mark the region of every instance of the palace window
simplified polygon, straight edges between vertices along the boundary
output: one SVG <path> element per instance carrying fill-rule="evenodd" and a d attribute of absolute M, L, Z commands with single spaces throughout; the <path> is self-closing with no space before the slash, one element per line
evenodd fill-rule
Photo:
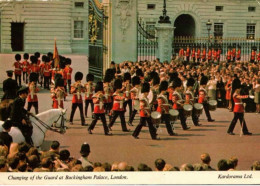
<path fill-rule="evenodd" d="M 255 28 L 256 24 L 255 24 L 249 23 L 251 24 L 247 24 L 247 40 L 254 40 L 255 38 Z"/>
<path fill-rule="evenodd" d="M 155 26 L 156 22 L 146 22 L 146 28 L 147 34 L 148 32 L 151 36 L 155 36 Z"/>
<path fill-rule="evenodd" d="M 75 8 L 84 8 L 84 2 L 75 2 L 74 6 L 75 4 Z"/>
<path fill-rule="evenodd" d="M 221 37 L 222 39 L 223 35 L 223 23 L 214 23 L 214 36 L 217 37 Z"/>
<path fill-rule="evenodd" d="M 77 39 L 82 39 L 83 37 L 83 21 L 74 21 L 74 38 Z"/>
<path fill-rule="evenodd" d="M 256 11 L 256 7 L 248 7 L 248 12 L 255 12 Z"/>
<path fill-rule="evenodd" d="M 221 6 L 216 6 L 215 9 L 215 11 L 223 11 L 223 8 L 225 7 Z"/>
<path fill-rule="evenodd" d="M 155 4 L 147 4 L 147 9 L 150 10 L 154 10 L 156 6 Z"/>

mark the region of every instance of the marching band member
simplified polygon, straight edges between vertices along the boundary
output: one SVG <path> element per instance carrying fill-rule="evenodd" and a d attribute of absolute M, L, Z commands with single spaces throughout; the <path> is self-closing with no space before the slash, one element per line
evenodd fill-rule
<path fill-rule="evenodd" d="M 208 78 L 207 77 L 203 75 L 201 78 L 200 83 L 199 96 L 198 103 L 199 103 L 203 104 L 204 110 L 208 120 L 208 122 L 212 122 L 216 120 L 212 119 L 209 111 L 209 105 L 207 95 L 207 93 L 206 88 L 205 90 L 208 80 Z"/>
<path fill-rule="evenodd" d="M 200 62 L 201 55 L 200 57 L 201 53 L 200 45 L 197 49 L 197 53 L 196 56 L 197 60 L 197 64 L 201 63 Z"/>
<path fill-rule="evenodd" d="M 185 95 L 185 104 L 187 104 L 194 105 L 195 101 L 193 90 L 193 87 L 195 83 L 195 80 L 193 78 L 189 78 L 187 82 L 187 89 Z M 196 115 L 195 110 L 194 108 L 192 111 L 192 120 L 194 125 L 196 126 L 200 126 L 202 124 L 199 124 L 199 116 Z"/>
<path fill-rule="evenodd" d="M 142 85 L 141 92 L 142 94 L 140 100 L 140 122 L 137 126 L 132 135 L 135 139 L 138 139 L 139 134 L 143 126 L 145 126 L 146 122 L 148 123 L 149 131 L 152 139 L 155 140 L 160 138 L 157 138 L 156 129 L 155 129 L 151 120 L 151 112 L 149 102 L 147 97 L 150 90 L 150 85 L 149 83 L 145 83 Z"/>
<path fill-rule="evenodd" d="M 27 98 L 28 102 L 28 106 L 27 109 L 28 113 L 30 111 L 32 106 L 35 108 L 35 113 L 38 114 L 38 101 L 37 92 L 39 92 L 39 87 L 38 89 L 36 82 L 37 84 L 38 78 L 38 74 L 34 72 L 32 72 L 29 77 L 29 93 Z"/>
<path fill-rule="evenodd" d="M 50 59 L 47 55 L 45 58 L 44 64 L 42 66 L 42 71 L 44 78 L 44 88 L 49 90 L 50 88 L 50 84 L 49 86 L 50 81 L 51 71 L 51 65 L 49 64 L 50 60 Z"/>
<path fill-rule="evenodd" d="M 35 73 L 38 75 L 38 79 L 39 77 L 40 67 L 37 65 L 38 59 L 36 56 L 32 56 L 30 57 L 31 63 L 31 64 L 29 72 L 31 73 Z M 35 82 L 36 84 L 37 85 L 38 80 Z"/>
<path fill-rule="evenodd" d="M 241 46 L 238 46 L 238 48 L 236 56 L 237 61 L 240 61 L 241 59 Z"/>
<path fill-rule="evenodd" d="M 195 59 L 196 50 L 194 46 L 192 49 L 192 56 L 191 54 L 193 61 L 194 64 L 196 61 L 196 57 Z"/>
<path fill-rule="evenodd" d="M 139 102 L 140 86 L 140 78 L 138 76 L 134 76 L 132 79 L 132 83 L 133 87 L 130 92 L 131 94 L 132 103 L 134 108 L 134 109 L 130 117 L 129 118 L 128 124 L 129 126 L 133 126 L 132 123 L 136 114 L 138 110 L 137 109 L 139 106 Z"/>
<path fill-rule="evenodd" d="M 91 111 L 93 114 L 94 108 L 94 106 L 92 98 L 93 94 L 94 89 L 95 91 L 95 86 L 93 82 L 94 80 L 94 75 L 89 73 L 88 75 L 87 73 L 86 79 L 87 83 L 84 85 L 85 89 L 85 116 L 87 119 L 88 106 L 90 103 L 91 107 Z M 103 82 L 102 85 L 103 86 Z M 103 89 L 103 87 L 101 88 Z"/>
<path fill-rule="evenodd" d="M 96 124 L 98 119 L 101 119 L 103 126 L 104 130 L 104 134 L 107 135 L 112 135 L 109 131 L 106 121 L 105 114 L 104 103 L 105 97 L 103 93 L 103 82 L 98 82 L 95 88 L 95 93 L 92 97 L 94 105 L 94 117 L 91 124 L 90 125 L 88 129 L 88 133 L 91 134 L 92 134 L 92 130 L 94 130 Z"/>
<path fill-rule="evenodd" d="M 186 52 L 185 56 L 186 54 L 186 62 L 189 63 L 190 53 L 190 49 L 188 45 L 186 51 Z"/>
<path fill-rule="evenodd" d="M 229 47 L 226 55 L 227 62 L 230 63 L 231 61 L 231 54 L 232 56 L 231 49 Z"/>
<path fill-rule="evenodd" d="M 170 123 L 170 119 L 169 110 L 170 105 L 169 105 L 166 93 L 168 86 L 168 82 L 166 81 L 162 81 L 160 85 L 159 90 L 160 93 L 157 98 L 158 104 L 157 112 L 160 112 L 162 115 L 162 120 L 165 121 L 167 131 L 170 136 L 176 135 L 173 131 L 173 129 Z"/>
<path fill-rule="evenodd" d="M 55 87 L 51 94 L 51 96 L 53 100 L 52 108 L 55 109 L 60 108 L 64 109 L 64 107 L 63 100 L 66 95 L 67 97 L 67 94 L 64 88 L 64 79 L 60 78 L 57 78 L 55 81 Z"/>
<path fill-rule="evenodd" d="M 209 64 L 212 60 L 212 49 L 210 48 L 208 48 L 208 62 Z"/>
<path fill-rule="evenodd" d="M 251 58 L 250 62 L 252 63 L 255 62 L 256 53 L 255 49 L 252 49 L 251 54 L 250 60 Z"/>
<path fill-rule="evenodd" d="M 232 53 L 231 52 L 232 58 L 232 62 L 235 62 L 236 60 L 236 47 L 233 46 Z"/>
<path fill-rule="evenodd" d="M 217 52 L 216 56 L 217 54 L 217 61 L 219 64 L 220 60 L 221 52 L 221 48 L 218 48 Z"/>
<path fill-rule="evenodd" d="M 205 62 L 206 60 L 206 49 L 204 45 L 202 53 L 202 62 Z"/>
<path fill-rule="evenodd" d="M 181 123 L 183 130 L 187 130 L 191 128 L 187 126 L 186 121 L 186 117 L 184 116 L 183 101 L 181 93 L 182 89 L 182 83 L 180 78 L 176 78 L 173 82 L 173 87 L 175 91 L 174 91 L 172 99 L 173 103 L 173 109 L 175 109 L 179 111 L 179 115 Z"/>
<path fill-rule="evenodd" d="M 113 81 L 113 77 L 114 73 L 113 75 L 114 70 L 112 69 L 107 69 L 105 75 L 103 82 L 104 90 L 104 94 L 106 99 L 105 100 L 104 106 L 105 108 L 105 113 L 109 115 L 109 119 L 110 121 L 112 116 L 111 112 L 113 104 L 113 95 L 114 91 L 112 86 L 111 83 L 112 79 Z"/>
<path fill-rule="evenodd" d="M 159 90 L 160 83 L 160 79 L 158 75 L 156 77 L 156 74 L 153 78 L 152 84 L 153 84 L 152 88 L 153 96 L 154 96 L 153 98 L 154 102 L 152 103 L 153 107 L 153 110 L 157 110 L 158 106 L 158 103 L 157 98 L 160 93 Z"/>
<path fill-rule="evenodd" d="M 23 79 L 24 83 L 26 83 L 27 85 L 28 81 L 28 72 L 30 65 L 29 61 L 28 63 L 29 55 L 28 53 L 24 53 L 23 57 L 24 59 L 24 61 L 22 63 Z"/>
<path fill-rule="evenodd" d="M 124 95 L 127 99 L 128 100 L 124 102 L 124 108 L 126 112 L 126 108 L 128 104 L 129 110 L 129 116 L 131 116 L 132 112 L 132 101 L 130 91 L 132 89 L 131 82 L 131 74 L 129 72 L 125 72 L 127 73 L 124 73 L 124 79 L 122 91 L 124 92 Z"/>
<path fill-rule="evenodd" d="M 14 70 L 15 78 L 16 81 L 20 88 L 21 84 L 21 80 L 22 64 L 20 63 L 21 57 L 21 55 L 20 54 L 16 54 L 15 56 L 15 60 L 16 60 L 13 65 L 15 68 Z"/>
<path fill-rule="evenodd" d="M 71 59 L 70 58 L 66 58 L 66 66 L 64 70 L 66 73 L 67 77 L 66 77 L 68 88 L 70 94 L 71 92 L 70 93 L 71 88 L 71 76 L 73 69 L 69 66 L 71 66 Z"/>
<path fill-rule="evenodd" d="M 83 77 L 83 73 L 81 72 L 76 72 L 74 79 L 75 79 L 75 83 L 73 84 L 71 88 L 71 92 L 73 95 L 72 102 L 72 106 L 70 118 L 70 124 L 73 124 L 73 119 L 75 112 L 77 108 L 78 107 L 79 107 L 81 120 L 81 125 L 83 126 L 87 126 L 87 124 L 85 124 L 85 120 L 83 112 L 83 104 L 81 92 L 82 94 L 84 91 L 84 87 L 81 83 L 81 81 Z"/>
<path fill-rule="evenodd" d="M 233 113 L 234 111 L 234 116 L 233 120 L 232 120 L 227 132 L 230 135 L 235 135 L 233 132 L 234 129 L 238 119 L 240 120 L 241 128 L 242 126 L 242 131 L 244 135 L 251 135 L 253 134 L 249 132 L 247 127 L 246 124 L 244 117 L 244 108 L 243 104 L 242 99 L 244 99 L 248 98 L 248 95 L 240 95 L 241 85 L 241 83 L 239 79 L 235 79 L 232 85 L 234 86 L 232 87 L 235 91 L 233 95 L 234 103 L 235 103 Z"/>
<path fill-rule="evenodd" d="M 116 79 L 114 83 L 114 89 L 116 90 L 114 94 L 113 95 L 114 100 L 113 105 L 113 109 L 112 107 L 113 113 L 113 114 L 110 122 L 108 127 L 109 127 L 110 130 L 112 130 L 111 128 L 116 120 L 118 116 L 120 117 L 122 130 L 124 132 L 129 132 L 129 131 L 126 126 L 125 117 L 125 111 L 123 105 L 123 104 L 126 99 L 123 95 L 121 91 L 122 87 L 122 81 L 120 79 Z"/>

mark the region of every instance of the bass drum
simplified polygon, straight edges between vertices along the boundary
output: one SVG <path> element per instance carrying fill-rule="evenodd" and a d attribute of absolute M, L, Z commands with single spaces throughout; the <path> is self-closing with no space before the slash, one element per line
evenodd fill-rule
<path fill-rule="evenodd" d="M 155 111 L 151 113 L 151 118 L 152 122 L 156 129 L 157 127 L 158 129 L 160 122 L 161 124 L 161 116 L 162 116 L 160 112 Z"/>
<path fill-rule="evenodd" d="M 177 120 L 179 115 L 179 111 L 178 110 L 170 109 L 169 111 L 170 117 L 170 121 L 172 121 L 173 122 Z"/>
<path fill-rule="evenodd" d="M 209 110 L 211 111 L 215 111 L 217 108 L 217 101 L 215 100 L 210 100 L 209 103 Z"/>
<path fill-rule="evenodd" d="M 203 105 L 199 103 L 195 103 L 194 105 L 194 109 L 195 115 L 199 116 L 200 115 L 202 114 L 203 109 Z"/>
<path fill-rule="evenodd" d="M 184 115 L 186 118 L 191 116 L 192 114 L 192 109 L 193 111 L 192 105 L 188 104 L 185 104 L 183 107 L 184 111 Z"/>

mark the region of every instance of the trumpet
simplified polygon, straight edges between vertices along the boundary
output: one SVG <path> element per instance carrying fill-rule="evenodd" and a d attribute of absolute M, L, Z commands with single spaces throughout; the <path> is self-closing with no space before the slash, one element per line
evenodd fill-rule
<path fill-rule="evenodd" d="M 74 86 L 74 87 L 76 90 L 77 98 L 80 99 L 80 94 L 81 96 L 82 89 L 84 89 L 84 86 L 80 83 L 76 83 Z"/>

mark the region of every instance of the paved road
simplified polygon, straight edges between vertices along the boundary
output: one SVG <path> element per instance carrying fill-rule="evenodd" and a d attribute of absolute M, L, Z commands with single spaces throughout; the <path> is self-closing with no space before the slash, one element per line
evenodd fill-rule
<path fill-rule="evenodd" d="M 79 152 L 82 143 L 85 142 L 89 143 L 91 147 L 91 154 L 89 158 L 92 162 L 103 162 L 126 161 L 135 167 L 141 162 L 146 163 L 154 169 L 154 160 L 158 158 L 163 158 L 169 163 L 175 166 L 179 166 L 184 163 L 195 163 L 200 162 L 200 154 L 207 151 L 211 156 L 212 161 L 211 165 L 216 168 L 217 162 L 221 159 L 227 159 L 235 155 L 239 160 L 238 165 L 238 169 L 243 170 L 248 170 L 254 161 L 259 159 L 260 150 L 259 146 L 260 138 L 260 115 L 253 113 L 246 113 L 245 118 L 250 132 L 253 132 L 253 136 L 239 136 L 240 128 L 238 124 L 234 131 L 237 135 L 231 136 L 226 134 L 227 129 L 234 114 L 224 109 L 217 109 L 212 115 L 216 122 L 211 123 L 207 123 L 204 112 L 200 118 L 201 127 L 194 127 L 189 119 L 189 124 L 192 130 L 184 131 L 180 128 L 179 121 L 175 126 L 178 136 L 171 137 L 167 135 L 166 128 L 162 125 L 158 132 L 161 139 L 160 141 L 151 140 L 147 127 L 143 128 L 138 140 L 134 139 L 131 132 L 127 133 L 122 133 L 119 121 L 113 126 L 113 136 L 104 136 L 102 124 L 98 123 L 92 135 L 87 133 L 87 127 L 81 127 L 80 122 L 79 111 L 76 112 L 74 125 L 66 124 L 70 127 L 64 135 L 47 131 L 45 141 L 42 148 L 47 150 L 52 140 L 58 140 L 61 144 L 61 149 L 68 149 L 75 158 L 80 156 Z M 51 101 L 49 92 L 43 89 L 39 94 L 39 98 L 40 112 L 47 110 L 51 108 Z M 1 60 L 0 65 L 6 68 L 0 68 L 0 80 L 3 81 L 3 71 L 10 68 L 6 65 L 9 64 L 11 69 L 11 63 L 5 63 Z M 71 97 L 70 95 L 65 103 L 65 108 L 67 108 L 67 118 L 69 117 L 71 109 Z M 83 67 L 75 60 L 73 64 L 74 69 L 79 69 L 86 74 L 88 69 Z M 87 124 L 91 122 L 91 118 L 87 118 Z M 134 125 L 137 125 L 138 120 L 135 120 Z M 133 131 L 135 127 L 128 127 Z"/>

